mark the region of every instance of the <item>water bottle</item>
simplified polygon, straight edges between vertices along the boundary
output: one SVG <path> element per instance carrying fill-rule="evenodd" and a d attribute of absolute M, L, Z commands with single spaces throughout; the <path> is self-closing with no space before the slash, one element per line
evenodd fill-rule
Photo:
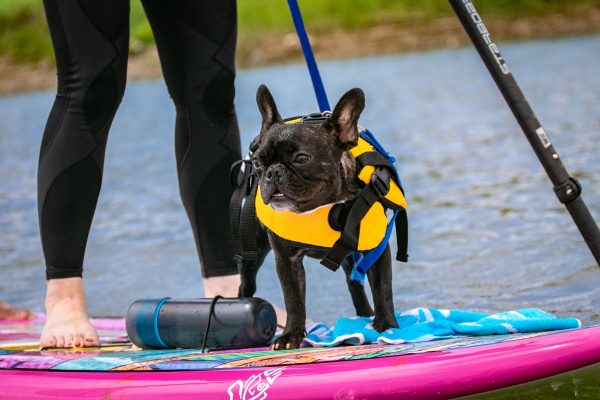
<path fill-rule="evenodd" d="M 168 297 L 161 299 L 138 300 L 130 305 L 126 318 L 126 327 L 129 338 L 137 347 L 158 349 L 185 348 L 232 349 L 267 346 L 276 332 L 277 321 L 274 307 L 268 302 L 259 298 L 223 298 L 173 299 Z"/>

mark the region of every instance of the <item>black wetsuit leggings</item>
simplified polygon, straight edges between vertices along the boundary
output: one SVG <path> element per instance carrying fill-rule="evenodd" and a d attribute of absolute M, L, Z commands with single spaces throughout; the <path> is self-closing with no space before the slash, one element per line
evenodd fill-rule
<path fill-rule="evenodd" d="M 129 0 L 43 0 L 56 57 L 58 76 L 58 91 L 43 135 L 38 170 L 38 208 L 47 279 L 82 277 L 84 252 L 101 185 L 105 150 L 109 129 L 125 89 L 129 36 Z M 229 166 L 240 157 L 239 131 L 233 103 L 235 70 L 234 63 L 237 28 L 235 0 L 141 0 L 155 36 L 165 80 L 176 109 L 175 148 L 181 197 L 192 226 L 204 277 L 237 274 L 229 231 L 228 204 L 231 193 L 228 178 Z"/>

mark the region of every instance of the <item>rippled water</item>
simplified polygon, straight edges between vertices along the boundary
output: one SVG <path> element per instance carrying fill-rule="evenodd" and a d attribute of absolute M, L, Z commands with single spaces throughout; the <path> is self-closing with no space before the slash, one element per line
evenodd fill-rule
<path fill-rule="evenodd" d="M 349 88 L 359 86 L 367 93 L 367 106 L 360 123 L 370 128 L 398 159 L 410 209 L 410 263 L 394 265 L 395 308 L 404 309 L 420 306 L 468 309 L 489 312 L 525 307 L 539 307 L 562 316 L 577 316 L 587 324 L 600 321 L 600 271 L 563 206 L 556 200 L 548 179 L 472 47 L 456 49 L 320 63 L 332 104 Z M 203 295 L 192 235 L 178 196 L 173 145 L 174 110 L 161 80 L 130 83 L 109 139 L 103 188 L 88 245 L 84 274 L 92 314 L 123 314 L 129 304 L 137 298 L 163 296 L 186 297 Z M 520 85 L 571 174 L 579 178 L 584 186 L 584 197 L 593 215 L 600 221 L 600 53 L 600 36 L 505 44 L 501 47 Z M 41 311 L 43 302 L 44 270 L 38 234 L 35 187 L 36 164 L 42 132 L 53 98 L 52 92 L 0 97 L 0 298 Z M 283 116 L 312 112 L 317 109 L 303 64 L 239 71 L 237 81 L 237 107 L 245 147 L 256 133 L 260 122 L 254 99 L 256 87 L 263 82 L 271 88 Z M 307 262 L 308 316 L 331 324 L 339 314 L 353 314 L 341 271 L 335 274 L 313 262 Z M 270 257 L 260 273 L 258 295 L 282 304 L 281 292 Z"/>

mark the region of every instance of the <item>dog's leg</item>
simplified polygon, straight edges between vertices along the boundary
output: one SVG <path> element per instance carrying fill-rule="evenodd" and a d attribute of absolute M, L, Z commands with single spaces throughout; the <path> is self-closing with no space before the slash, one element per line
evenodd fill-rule
<path fill-rule="evenodd" d="M 256 291 L 256 277 L 258 272 L 270 250 L 270 246 L 266 232 L 261 226 L 257 232 L 257 251 L 258 257 L 256 261 L 244 261 L 240 268 L 240 276 L 241 280 L 238 292 L 238 297 L 253 297 Z"/>
<path fill-rule="evenodd" d="M 392 279 L 391 256 L 389 244 L 382 255 L 370 269 L 367 274 L 373 295 L 375 311 L 375 317 L 373 323 L 374 329 L 380 332 L 393 327 L 398 327 L 394 314 L 394 309 L 392 287 Z"/>
<path fill-rule="evenodd" d="M 301 250 L 292 248 L 279 244 L 276 239 L 270 241 L 274 251 L 277 272 L 282 288 L 287 315 L 286 325 L 281 336 L 273 344 L 272 349 L 294 349 L 299 347 L 305 335 L 305 322 L 306 318 L 305 299 L 305 273 L 302 261 L 304 256 Z"/>
<path fill-rule="evenodd" d="M 256 278 L 260 265 L 257 261 L 244 261 L 241 266 L 240 272 L 240 276 L 241 280 L 238 292 L 238 297 L 253 297 L 256 291 Z"/>
<path fill-rule="evenodd" d="M 354 263 L 351 257 L 347 257 L 341 264 L 346 276 L 346 281 L 357 316 L 364 317 L 369 317 L 374 315 L 374 313 L 365 291 L 364 285 L 359 282 L 350 279 L 351 273 L 354 267 Z"/>

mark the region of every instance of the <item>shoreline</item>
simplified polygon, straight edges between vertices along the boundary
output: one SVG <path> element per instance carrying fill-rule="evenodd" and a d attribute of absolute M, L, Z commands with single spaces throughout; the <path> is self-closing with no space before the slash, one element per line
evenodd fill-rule
<path fill-rule="evenodd" d="M 428 50 L 442 48 L 456 48 L 470 43 L 457 18 L 452 16 L 437 19 L 426 23 L 420 22 L 377 26 L 354 31 L 335 31 L 310 35 L 316 58 L 320 60 L 326 60 Z M 568 12 L 550 14 L 541 16 L 529 16 L 516 19 L 490 19 L 486 24 L 496 42 L 507 41 L 556 38 L 567 36 L 576 36 L 600 32 L 600 7 L 572 9 Z M 289 32 L 284 34 L 267 36 L 261 39 L 240 34 L 238 40 L 237 69 L 245 69 L 301 61 L 302 55 L 295 32 Z M 32 91 L 53 89 L 56 85 L 56 75 L 54 63 L 44 62 L 35 65 L 14 64 L 5 57 L 0 56 L 0 96 Z M 136 54 L 130 54 L 128 68 L 128 77 L 130 81 L 156 78 L 161 76 L 160 66 L 155 46 L 150 46 Z"/>

